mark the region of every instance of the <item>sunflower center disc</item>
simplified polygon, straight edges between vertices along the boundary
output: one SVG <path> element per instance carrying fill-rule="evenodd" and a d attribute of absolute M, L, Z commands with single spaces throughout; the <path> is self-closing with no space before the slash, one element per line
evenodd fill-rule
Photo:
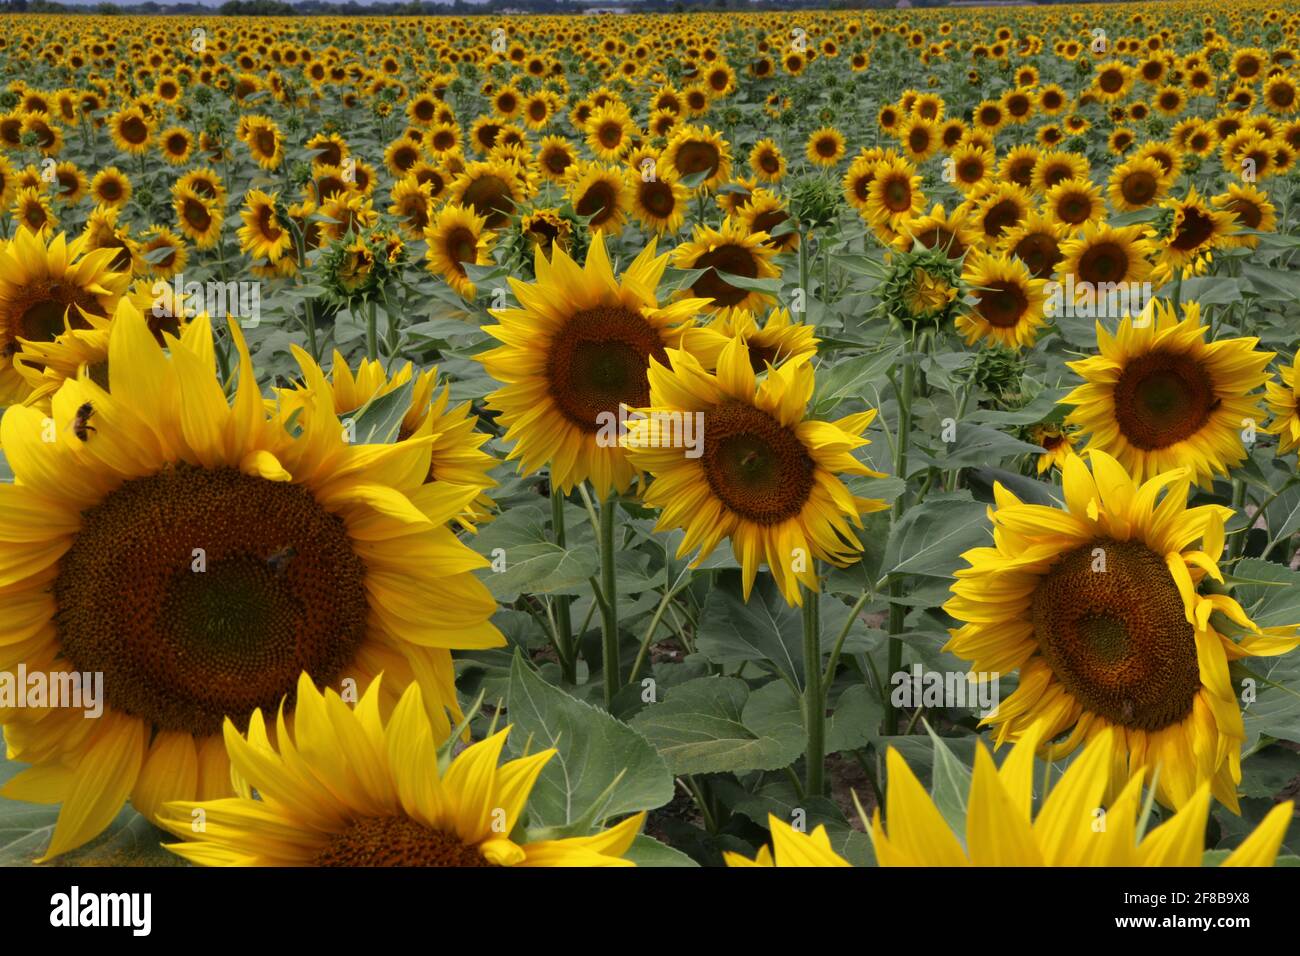
<path fill-rule="evenodd" d="M 353 823 L 348 829 L 333 835 L 327 845 L 319 851 L 312 863 L 319 867 L 486 867 L 491 866 L 475 847 L 464 844 L 456 836 L 435 830 L 408 817 L 389 817 L 364 818 Z"/>
<path fill-rule="evenodd" d="M 243 726 L 254 707 L 273 712 L 287 694 L 291 699 L 300 672 L 306 671 L 320 684 L 333 683 L 350 665 L 365 636 L 369 610 L 364 585 L 365 565 L 353 550 L 342 520 L 326 511 L 300 486 L 248 476 L 229 468 L 209 470 L 182 464 L 148 477 L 131 479 L 83 515 L 83 527 L 61 562 L 53 588 L 58 609 L 56 620 L 62 652 L 75 671 L 103 672 L 105 698 L 114 709 L 150 721 L 155 727 L 203 736 L 219 732 L 226 715 Z"/>
<path fill-rule="evenodd" d="M 620 403 L 639 409 L 649 404 L 648 366 L 652 356 L 667 365 L 667 356 L 658 334 L 646 319 L 632 310 L 619 306 L 604 306 L 575 313 L 556 335 L 548 359 L 547 375 L 551 396 L 567 419 L 583 431 L 593 433 L 600 429 L 602 412 L 617 415 Z"/>
<path fill-rule="evenodd" d="M 714 494 L 733 512 L 749 520 L 766 525 L 776 524 L 798 515 L 812 492 L 814 463 L 806 448 L 794 432 L 763 411 L 739 402 L 730 402 L 706 411 L 703 458 L 704 472 Z"/>
<path fill-rule="evenodd" d="M 1007 281 L 995 281 L 987 284 L 987 288 L 980 292 L 978 310 L 982 317 L 991 325 L 998 328 L 1015 328 L 1028 310 L 1029 303 L 1024 291 L 1018 283 Z"/>
<path fill-rule="evenodd" d="M 1216 403 L 1213 384 L 1203 368 L 1191 356 L 1168 352 L 1152 352 L 1130 361 L 1115 386 L 1116 418 L 1122 433 L 1131 444 L 1143 450 L 1165 448 L 1194 434 L 1206 423 Z"/>
<path fill-rule="evenodd" d="M 747 297 L 747 292 L 728 283 L 719 273 L 725 273 L 752 279 L 757 277 L 758 268 L 753 255 L 746 247 L 735 245 L 721 245 L 698 257 L 693 264 L 694 269 L 709 269 L 696 280 L 692 290 L 697 296 L 713 299 L 715 307 L 724 308 L 736 305 Z"/>
<path fill-rule="evenodd" d="M 1037 586 L 1032 601 L 1032 619 L 1042 655 L 1065 688 L 1089 710 L 1125 727 L 1155 731 L 1181 720 L 1189 714 L 1200 683 L 1193 630 L 1185 617 L 1183 600 L 1163 560 L 1143 544 L 1100 539 L 1065 555 Z"/>

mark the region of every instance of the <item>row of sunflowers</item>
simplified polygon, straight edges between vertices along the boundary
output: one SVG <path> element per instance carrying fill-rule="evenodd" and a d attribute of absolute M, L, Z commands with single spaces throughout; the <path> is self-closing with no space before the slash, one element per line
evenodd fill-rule
<path fill-rule="evenodd" d="M 374 866 L 599 865 L 1256 865 L 1300 861 L 1292 798 L 1300 786 L 1300 382 L 1295 365 L 1300 141 L 1300 12 L 1273 3 L 1181 0 L 1158 5 L 561 17 L 256 18 L 10 15 L 0 45 L 0 676 L 3 863 Z"/>

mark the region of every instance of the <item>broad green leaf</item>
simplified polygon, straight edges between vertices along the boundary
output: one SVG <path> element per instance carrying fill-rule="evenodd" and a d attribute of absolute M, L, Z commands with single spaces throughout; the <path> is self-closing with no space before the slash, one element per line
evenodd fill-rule
<path fill-rule="evenodd" d="M 783 697 L 752 695 L 744 681 L 728 677 L 703 677 L 670 690 L 663 701 L 649 705 L 629 722 L 654 745 L 674 775 L 780 769 L 797 760 L 803 745 L 797 699 L 792 724 Z M 775 685 L 794 701 L 787 685 L 775 679 L 768 687 Z"/>
<path fill-rule="evenodd" d="M 965 565 L 959 557 L 966 550 L 992 543 L 984 503 L 956 498 L 928 500 L 906 512 L 891 533 L 882 566 L 886 575 L 909 574 L 951 578 L 955 570 Z"/>
<path fill-rule="evenodd" d="M 512 662 L 507 707 L 512 730 L 509 745 L 515 755 L 552 747 L 557 751 L 543 770 L 529 798 L 530 822 L 542 826 L 564 826 L 583 816 L 600 800 L 598 820 L 662 806 L 673 798 L 673 780 L 663 760 L 647 740 L 627 724 L 545 682 L 517 654 Z"/>

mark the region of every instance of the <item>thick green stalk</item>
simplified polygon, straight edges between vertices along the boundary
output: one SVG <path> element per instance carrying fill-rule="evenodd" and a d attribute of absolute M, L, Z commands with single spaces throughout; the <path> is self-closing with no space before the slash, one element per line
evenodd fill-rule
<path fill-rule="evenodd" d="M 912 416 L 912 401 L 915 384 L 915 352 L 909 338 L 902 374 L 902 382 L 898 394 L 899 416 L 895 447 L 894 474 L 905 482 Z M 907 608 L 895 599 L 902 598 L 903 582 L 895 577 L 889 583 L 889 593 L 894 602 L 890 604 L 887 652 L 887 681 L 892 680 L 892 675 L 902 668 L 902 632 Z M 907 507 L 905 484 L 894 502 L 892 513 L 892 524 L 896 527 Z M 898 711 L 891 706 L 885 712 L 885 733 L 893 736 L 898 730 Z"/>
<path fill-rule="evenodd" d="M 613 697 L 619 688 L 620 661 L 617 601 L 618 597 L 614 545 L 617 508 L 617 496 L 611 491 L 601 503 L 599 547 L 600 551 L 601 587 L 605 600 L 602 610 L 603 634 L 604 701 L 607 710 L 612 710 Z"/>
<path fill-rule="evenodd" d="M 824 789 L 825 740 L 825 694 L 821 669 L 819 594 L 801 585 L 803 600 L 802 616 L 803 628 L 804 698 L 803 705 L 806 738 L 805 759 L 806 796 L 820 796 Z"/>
<path fill-rule="evenodd" d="M 367 358 L 372 361 L 377 360 L 378 356 L 377 317 L 377 305 L 373 299 L 366 299 L 366 340 Z"/>
<path fill-rule="evenodd" d="M 563 679 L 570 684 L 576 683 L 576 648 L 573 637 L 571 617 L 570 596 L 561 594 L 555 597 L 556 619 L 556 651 L 560 661 Z M 562 549 L 566 547 L 566 533 L 564 513 L 565 496 L 552 484 L 550 492 L 553 532 L 556 544 Z"/>

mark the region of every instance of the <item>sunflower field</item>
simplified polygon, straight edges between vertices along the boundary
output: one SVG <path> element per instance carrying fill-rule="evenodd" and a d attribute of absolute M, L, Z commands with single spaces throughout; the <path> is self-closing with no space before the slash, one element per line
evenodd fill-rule
<path fill-rule="evenodd" d="M 0 861 L 6 865 L 393 866 L 1300 866 L 1300 474 L 1300 8 L 1272 1 L 725 13 L 266 18 L 13 14 L 0 18 L 0 531 Z"/>

